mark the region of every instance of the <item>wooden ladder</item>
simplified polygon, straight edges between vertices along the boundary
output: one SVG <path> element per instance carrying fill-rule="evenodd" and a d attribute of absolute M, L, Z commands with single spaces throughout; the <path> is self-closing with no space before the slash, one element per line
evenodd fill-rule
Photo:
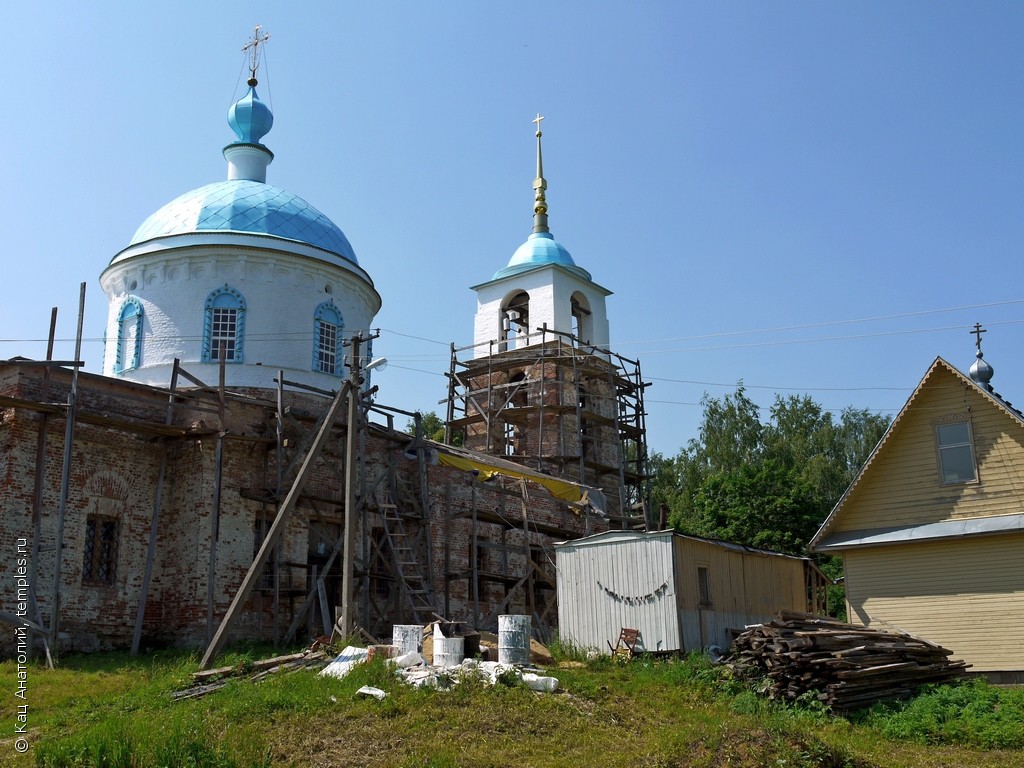
<path fill-rule="evenodd" d="M 396 577 L 401 590 L 401 600 L 410 613 L 414 623 L 422 624 L 432 618 L 434 603 L 429 577 L 424 575 L 424 568 L 416 556 L 413 539 L 406 531 L 402 515 L 397 505 L 393 503 L 389 492 L 385 501 L 378 504 L 384 526 L 384 531 L 391 554 Z"/>

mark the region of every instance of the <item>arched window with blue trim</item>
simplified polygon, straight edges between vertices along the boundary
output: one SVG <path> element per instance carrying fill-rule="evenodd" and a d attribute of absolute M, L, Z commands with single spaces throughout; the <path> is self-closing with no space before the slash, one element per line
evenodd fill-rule
<path fill-rule="evenodd" d="M 209 294 L 205 302 L 204 335 L 202 358 L 203 362 L 220 362 L 222 348 L 224 352 L 225 363 L 243 363 L 244 326 L 246 303 L 241 293 L 226 284 Z"/>
<path fill-rule="evenodd" d="M 339 353 L 343 324 L 343 320 L 341 314 L 332 299 L 317 306 L 314 316 L 314 342 L 312 370 L 336 375 L 341 375 L 341 357 Z"/>
<path fill-rule="evenodd" d="M 143 309 L 139 299 L 129 295 L 124 301 L 118 315 L 118 328 L 116 356 L 113 372 L 118 373 L 137 368 L 140 363 L 141 353 Z"/>

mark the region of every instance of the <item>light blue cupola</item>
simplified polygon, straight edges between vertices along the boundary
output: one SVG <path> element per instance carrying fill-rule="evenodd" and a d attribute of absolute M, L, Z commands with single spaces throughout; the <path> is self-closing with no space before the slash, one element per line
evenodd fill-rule
<path fill-rule="evenodd" d="M 271 110 L 256 93 L 258 58 L 254 52 L 250 66 L 249 91 L 228 109 L 227 121 L 237 140 L 224 147 L 223 154 L 228 164 L 227 180 L 212 183 L 186 193 L 162 207 L 145 220 L 132 237 L 129 247 L 157 238 L 201 232 L 226 232 L 265 235 L 304 243 L 337 256 L 353 264 L 359 264 L 354 250 L 342 230 L 312 205 L 297 195 L 266 183 L 267 168 L 274 158 L 273 152 L 261 142 L 273 126 L 274 118 Z"/>
<path fill-rule="evenodd" d="M 260 100 L 255 88 L 257 84 L 256 78 L 250 78 L 248 82 L 249 92 L 228 109 L 228 123 L 241 143 L 254 144 L 259 144 L 264 136 L 270 131 L 273 125 L 273 115 L 269 107 Z"/>
<path fill-rule="evenodd" d="M 498 279 L 541 266 L 556 265 L 564 267 L 586 279 L 591 279 L 590 273 L 576 265 L 567 249 L 554 239 L 553 235 L 548 231 L 538 232 L 534 231 L 528 238 L 514 253 L 507 266 L 497 271 L 491 279 Z"/>
<path fill-rule="evenodd" d="M 248 79 L 249 92 L 229 108 L 227 117 L 229 126 L 239 140 L 226 146 L 223 150 L 223 154 L 228 163 L 228 181 L 243 180 L 265 183 L 267 166 L 272 162 L 274 155 L 261 141 L 270 130 L 273 124 L 273 116 L 270 110 L 259 98 L 255 89 L 257 81 L 254 75 Z"/>
<path fill-rule="evenodd" d="M 342 371 L 342 345 L 352 334 L 369 330 L 382 301 L 369 274 L 360 266 L 345 234 L 327 216 L 298 195 L 267 183 L 267 169 L 275 154 L 263 144 L 275 117 L 256 91 L 259 51 L 268 38 L 258 26 L 243 50 L 250 56 L 248 88 L 227 110 L 230 143 L 223 147 L 228 176 L 181 194 L 148 216 L 99 277 L 109 304 L 106 337 L 119 343 L 106 345 L 103 373 L 149 385 L 165 386 L 178 362 L 201 381 L 215 381 L 224 363 L 225 387 L 275 388 L 279 369 L 286 372 L 288 380 L 326 392 L 337 385 Z"/>

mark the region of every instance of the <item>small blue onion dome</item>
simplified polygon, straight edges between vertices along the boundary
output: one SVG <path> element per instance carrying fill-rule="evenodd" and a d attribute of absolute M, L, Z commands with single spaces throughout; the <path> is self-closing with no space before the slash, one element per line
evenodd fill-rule
<path fill-rule="evenodd" d="M 245 179 L 236 179 L 211 183 L 182 195 L 165 205 L 145 220 L 133 236 L 130 246 L 158 237 L 207 232 L 230 232 L 265 235 L 305 243 L 336 254 L 353 263 L 358 264 L 353 248 L 342 231 L 329 218 L 299 196 L 267 184 Z"/>
<path fill-rule="evenodd" d="M 249 92 L 229 108 L 227 117 L 228 123 L 240 142 L 254 144 L 258 144 L 265 135 L 271 130 L 273 123 L 273 115 L 270 109 L 259 99 L 254 86 L 250 86 Z"/>
<path fill-rule="evenodd" d="M 515 252 L 506 267 L 496 272 L 492 279 L 497 279 L 538 267 L 550 265 L 556 265 L 564 267 L 586 279 L 591 280 L 590 273 L 576 265 L 568 251 L 558 242 L 554 239 L 550 232 L 532 232 L 526 241 Z"/>

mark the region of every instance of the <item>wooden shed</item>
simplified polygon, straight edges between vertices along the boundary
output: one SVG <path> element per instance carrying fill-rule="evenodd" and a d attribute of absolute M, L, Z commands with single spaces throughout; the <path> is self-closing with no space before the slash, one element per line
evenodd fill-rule
<path fill-rule="evenodd" d="M 689 651 L 714 646 L 727 648 L 734 633 L 747 625 L 767 621 L 780 609 L 823 612 L 827 580 L 812 560 L 726 542 L 679 534 L 673 531 L 648 532 L 610 531 L 555 545 L 556 554 L 559 630 L 562 641 L 574 646 L 609 652 L 624 627 L 640 629 L 644 649 L 653 652 Z"/>

